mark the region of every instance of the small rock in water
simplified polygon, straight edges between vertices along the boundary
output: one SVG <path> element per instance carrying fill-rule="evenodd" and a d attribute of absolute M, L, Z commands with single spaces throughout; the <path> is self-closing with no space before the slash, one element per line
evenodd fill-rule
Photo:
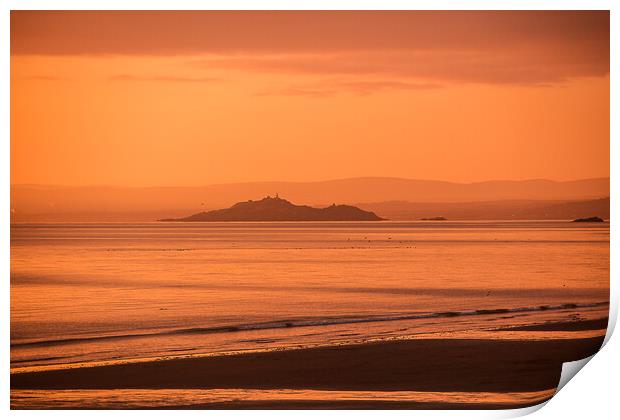
<path fill-rule="evenodd" d="M 575 222 L 593 222 L 600 223 L 605 221 L 601 218 L 597 217 L 590 217 L 586 218 L 579 218 L 572 221 Z"/>

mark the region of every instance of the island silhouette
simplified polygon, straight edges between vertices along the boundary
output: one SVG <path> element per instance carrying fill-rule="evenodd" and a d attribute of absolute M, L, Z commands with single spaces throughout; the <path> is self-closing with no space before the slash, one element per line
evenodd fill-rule
<path fill-rule="evenodd" d="M 251 200 L 237 203 L 229 208 L 197 213 L 183 218 L 171 218 L 158 220 L 165 222 L 185 222 L 226 221 L 377 221 L 386 220 L 369 211 L 366 211 L 354 206 L 333 204 L 324 208 L 316 208 L 304 205 L 296 205 L 276 195 L 275 197 L 268 196 L 258 201 Z"/>

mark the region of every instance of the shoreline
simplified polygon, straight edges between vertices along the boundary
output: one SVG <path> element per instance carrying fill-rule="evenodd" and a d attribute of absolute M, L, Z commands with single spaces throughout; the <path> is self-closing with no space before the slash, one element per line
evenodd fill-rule
<path fill-rule="evenodd" d="M 11 373 L 11 405 L 17 409 L 42 408 L 221 409 L 505 409 L 533 406 L 551 398 L 560 378 L 562 363 L 588 357 L 600 350 L 604 335 L 590 338 L 527 340 L 440 338 L 385 340 L 364 343 L 262 352 L 152 360 L 99 366 L 75 367 L 57 370 Z M 608 323 L 606 318 L 568 322 L 553 322 L 522 327 L 538 331 L 599 331 Z M 71 395 L 92 392 L 96 398 L 85 398 L 68 407 L 57 404 L 67 404 L 66 391 Z M 189 392 L 196 396 L 177 400 L 174 396 Z M 226 398 L 217 397 L 218 392 L 227 394 Z M 412 400 L 402 397 L 412 394 Z"/>
<path fill-rule="evenodd" d="M 603 336 L 595 338 L 536 341 L 468 339 L 432 339 L 374 342 L 362 344 L 271 352 L 168 360 L 60 370 L 11 374 L 11 389 L 52 389 L 219 389 L 223 388 L 280 389 L 351 390 L 451 392 L 526 392 L 547 390 L 557 387 L 563 362 L 585 358 L 598 351 L 603 341 Z"/>
<path fill-rule="evenodd" d="M 118 359 L 48 364 L 26 366 L 10 367 L 10 374 L 34 373 L 50 371 L 60 371 L 72 369 L 97 368 L 106 366 L 156 362 L 183 359 L 198 359 L 216 357 L 224 357 L 238 355 L 326 348 L 332 347 L 337 348 L 345 346 L 396 341 L 422 340 L 433 339 L 433 333 L 429 336 L 422 334 L 410 336 L 406 335 L 335 343 L 315 344 L 306 346 L 300 345 L 260 349 L 242 350 L 232 350 L 156 356 L 123 358 Z M 608 322 L 608 317 L 583 320 L 536 323 L 525 325 L 487 329 L 483 330 L 487 336 L 470 337 L 459 335 L 457 331 L 434 339 L 458 339 L 515 340 L 515 338 L 508 335 L 512 332 L 530 332 L 538 334 L 544 334 L 544 332 L 553 332 L 555 337 L 543 336 L 542 340 L 570 340 L 595 337 L 599 335 L 604 335 Z M 523 337 L 516 340 L 541 340 L 541 337 Z M 507 333 L 505 338 L 494 336 L 503 332 Z M 20 346 L 38 345 L 40 343 L 28 343 Z M 570 336 L 578 333 L 587 333 L 576 336 Z M 599 305 L 598 303 L 593 305 L 583 305 L 586 307 Z M 111 340 L 119 336 L 111 336 Z"/>
<path fill-rule="evenodd" d="M 498 329 L 497 331 L 565 331 L 563 332 L 573 331 L 606 330 L 608 325 L 608 317 L 589 320 L 571 321 L 561 322 L 552 322 L 512 327 Z"/>

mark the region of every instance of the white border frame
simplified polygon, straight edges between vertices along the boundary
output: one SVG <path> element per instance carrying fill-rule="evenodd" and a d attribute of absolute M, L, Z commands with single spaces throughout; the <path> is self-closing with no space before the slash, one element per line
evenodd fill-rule
<path fill-rule="evenodd" d="M 221 10 L 249 9 L 254 10 L 337 10 L 346 9 L 369 10 L 544 10 L 611 10 L 610 113 L 611 117 L 610 146 L 611 207 L 610 282 L 611 297 L 610 320 L 604 353 L 593 358 L 592 369 L 579 374 L 580 378 L 572 382 L 548 403 L 549 407 L 535 415 L 541 418 L 582 418 L 586 415 L 607 418 L 611 412 L 617 412 L 615 385 L 619 367 L 620 346 L 617 339 L 608 344 L 617 319 L 618 307 L 618 261 L 617 226 L 615 222 L 620 215 L 618 184 L 620 167 L 613 165 L 613 156 L 617 156 L 620 139 L 617 120 L 613 118 L 618 114 L 618 85 L 616 76 L 618 69 L 618 27 L 620 23 L 618 2 L 607 0 L 501 0 L 437 0 L 433 1 L 409 0 L 357 0 L 298 0 L 294 2 L 283 0 L 231 0 L 227 1 L 157 0 L 146 1 L 132 0 L 91 0 L 87 2 L 76 0 L 10 0 L 2 2 L 0 20 L 1 70 L 4 77 L 0 86 L 2 134 L 0 145 L 0 219 L 0 247 L 2 254 L 0 261 L 0 277 L 3 281 L 0 304 L 2 315 L 0 361 L 6 372 L 0 378 L 0 409 L 8 412 L 10 403 L 9 367 L 10 363 L 10 239 L 10 10 L 83 10 L 118 9 L 147 10 L 151 9 L 190 10 L 202 9 Z M 236 419 L 249 416 L 260 419 L 287 419 L 291 416 L 302 419 L 311 419 L 318 415 L 333 418 L 343 416 L 343 411 L 186 411 L 137 411 L 129 412 L 89 411 L 88 417 L 101 418 L 111 415 L 123 417 L 147 416 L 151 419 L 165 419 L 170 415 L 195 418 L 207 416 L 216 416 L 221 419 Z M 537 410 L 546 403 L 528 409 L 492 411 L 409 411 L 405 410 L 381 411 L 380 415 L 403 419 L 413 415 L 419 418 L 504 418 L 524 415 Z M 31 418 L 41 416 L 54 419 L 81 418 L 85 414 L 79 411 L 11 411 L 9 415 L 16 418 Z M 357 411 L 355 415 L 363 419 L 376 416 L 378 411 Z M 584 404 L 584 399 L 597 405 Z"/>

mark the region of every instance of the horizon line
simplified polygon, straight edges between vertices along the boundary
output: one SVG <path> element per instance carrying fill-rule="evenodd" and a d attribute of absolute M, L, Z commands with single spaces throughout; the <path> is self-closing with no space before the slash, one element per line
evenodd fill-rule
<path fill-rule="evenodd" d="M 160 188 L 202 188 L 214 186 L 222 186 L 252 184 L 268 184 L 273 183 L 296 184 L 307 184 L 359 180 L 391 180 L 406 181 L 429 182 L 464 185 L 471 185 L 498 182 L 545 182 L 564 183 L 610 179 L 610 175 L 604 176 L 563 180 L 544 178 L 502 179 L 490 179 L 482 181 L 463 182 L 434 179 L 409 178 L 385 176 L 365 176 L 341 178 L 335 178 L 322 180 L 308 181 L 284 181 L 280 180 L 262 181 L 248 181 L 224 182 L 194 185 L 129 185 L 107 184 L 53 184 L 31 183 L 11 183 L 9 188 L 18 187 L 44 187 L 67 188 L 120 188 L 137 189 Z"/>

